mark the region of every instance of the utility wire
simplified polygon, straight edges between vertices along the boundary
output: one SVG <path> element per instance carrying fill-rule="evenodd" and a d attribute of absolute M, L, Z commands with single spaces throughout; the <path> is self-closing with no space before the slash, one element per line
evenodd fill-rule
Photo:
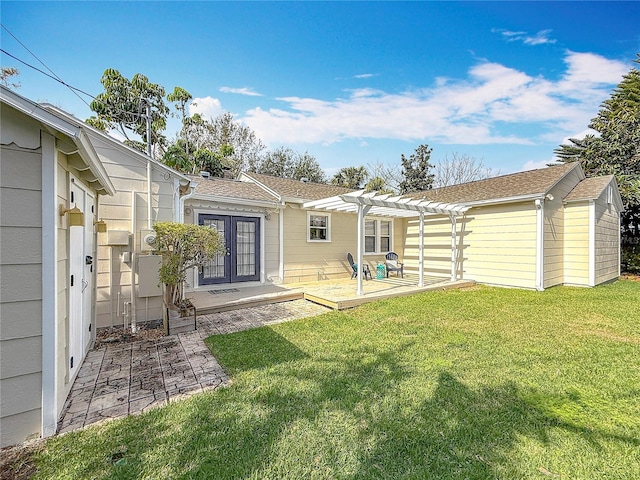
<path fill-rule="evenodd" d="M 0 26 L 12 37 L 28 52 L 42 65 L 54 76 L 48 75 L 43 71 L 40 71 L 51 78 L 55 79 L 68 88 L 84 103 L 88 106 L 90 106 L 78 93 L 77 91 L 65 82 L 34 53 L 12 33 L 4 24 L 0 23 Z M 15 59 L 19 60 L 13 56 L 9 54 L 3 50 L 3 52 Z"/>

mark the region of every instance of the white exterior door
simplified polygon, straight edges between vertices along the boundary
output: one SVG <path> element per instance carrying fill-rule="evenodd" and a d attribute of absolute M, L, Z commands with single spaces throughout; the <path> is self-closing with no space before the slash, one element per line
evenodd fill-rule
<path fill-rule="evenodd" d="M 69 226 L 69 269 L 68 356 L 69 379 L 73 379 L 79 368 L 91 342 L 92 336 L 91 328 L 93 308 L 94 266 L 93 252 L 94 246 L 93 224 L 95 204 L 95 197 L 84 189 L 77 179 L 71 176 L 70 187 L 70 208 L 76 207 L 84 213 L 84 226 Z"/>

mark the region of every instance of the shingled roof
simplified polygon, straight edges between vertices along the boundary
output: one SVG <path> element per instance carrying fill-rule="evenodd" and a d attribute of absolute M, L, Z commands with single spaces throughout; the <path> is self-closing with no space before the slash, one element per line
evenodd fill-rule
<path fill-rule="evenodd" d="M 612 174 L 607 176 L 586 178 L 573 188 L 573 190 L 563 199 L 568 202 L 594 199 L 599 197 L 603 192 L 605 188 L 609 185 L 614 177 Z"/>
<path fill-rule="evenodd" d="M 561 165 L 510 174 L 467 183 L 428 190 L 405 195 L 412 198 L 441 202 L 463 204 L 483 203 L 487 202 L 538 196 L 543 196 L 554 186 L 573 168 L 579 168 L 579 163 L 570 163 Z"/>
<path fill-rule="evenodd" d="M 341 195 L 355 191 L 352 189 L 332 185 L 322 184 L 282 178 L 262 174 L 252 173 L 243 173 L 243 175 L 255 181 L 288 200 L 295 199 L 302 201 L 316 200 Z"/>
<path fill-rule="evenodd" d="M 212 177 L 208 178 L 192 175 L 187 175 L 192 182 L 197 184 L 195 191 L 196 195 L 214 196 L 232 199 L 238 199 L 277 203 L 278 199 L 255 183 L 248 182 L 244 182 L 237 180 Z"/>

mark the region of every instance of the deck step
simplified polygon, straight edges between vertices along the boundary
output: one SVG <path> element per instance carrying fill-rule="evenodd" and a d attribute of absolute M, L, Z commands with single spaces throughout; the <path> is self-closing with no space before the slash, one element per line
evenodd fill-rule
<path fill-rule="evenodd" d="M 297 292 L 293 292 L 285 293 L 281 293 L 277 295 L 255 298 L 251 298 L 241 299 L 218 305 L 199 306 L 197 311 L 199 315 L 224 312 L 240 309 L 285 302 L 296 300 L 303 299 L 304 295 L 302 291 Z"/>

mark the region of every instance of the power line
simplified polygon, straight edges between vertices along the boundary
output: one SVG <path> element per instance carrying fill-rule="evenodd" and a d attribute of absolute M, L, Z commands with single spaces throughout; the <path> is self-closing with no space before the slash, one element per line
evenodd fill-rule
<path fill-rule="evenodd" d="M 54 76 L 48 75 L 44 72 L 40 72 L 58 81 L 64 85 L 68 88 L 84 103 L 88 106 L 90 106 L 77 92 L 77 91 L 65 82 L 34 53 L 12 33 L 4 24 L 0 23 L 0 26 L 10 35 L 28 52 L 42 65 Z M 10 57 L 15 58 L 11 54 Z"/>

